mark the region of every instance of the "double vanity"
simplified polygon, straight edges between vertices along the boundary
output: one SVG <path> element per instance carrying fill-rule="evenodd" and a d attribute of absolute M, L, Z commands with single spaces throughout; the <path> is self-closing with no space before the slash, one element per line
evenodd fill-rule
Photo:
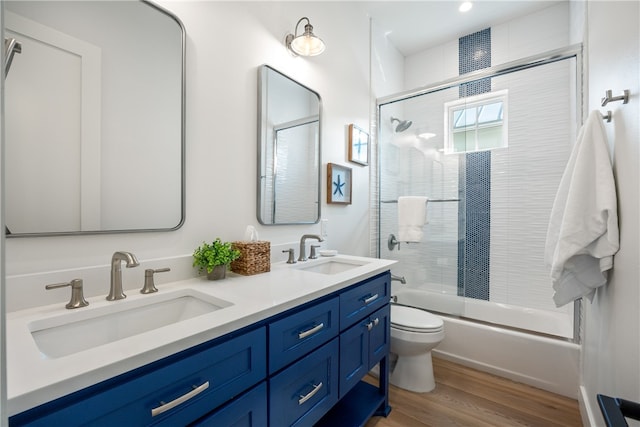
<path fill-rule="evenodd" d="M 390 275 L 388 270 L 394 261 L 340 255 L 290 265 L 285 263 L 273 264 L 271 272 L 252 276 L 229 275 L 224 281 L 209 282 L 202 277 L 161 285 L 157 294 L 130 293 L 124 300 L 106 301 L 104 296 L 89 299 L 89 306 L 68 311 L 62 303 L 7 314 L 7 352 L 10 425 L 212 425 L 286 426 L 291 425 L 363 425 L 370 416 L 388 414 L 388 380 Z M 380 374 L 377 386 L 361 380 L 368 371 L 380 362 Z"/>

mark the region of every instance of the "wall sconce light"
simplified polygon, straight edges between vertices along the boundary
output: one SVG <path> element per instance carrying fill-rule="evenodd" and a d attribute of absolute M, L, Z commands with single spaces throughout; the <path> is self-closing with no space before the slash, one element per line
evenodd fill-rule
<path fill-rule="evenodd" d="M 313 34 L 313 27 L 307 17 L 302 17 L 297 23 L 293 34 L 288 33 L 285 39 L 285 44 L 288 50 L 295 56 L 301 55 L 302 56 L 315 56 L 321 54 L 325 49 L 325 45 L 323 41 Z M 304 28 L 304 33 L 298 36 L 297 31 L 299 24 L 304 20 L 308 21 Z"/>

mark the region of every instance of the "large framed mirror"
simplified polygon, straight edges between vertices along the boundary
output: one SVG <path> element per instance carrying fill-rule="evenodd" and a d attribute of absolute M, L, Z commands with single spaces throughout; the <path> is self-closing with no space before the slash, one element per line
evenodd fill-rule
<path fill-rule="evenodd" d="M 14 55 L 5 82 L 5 203 L 6 233 L 10 237 L 173 230 L 181 226 L 184 220 L 184 103 L 185 31 L 181 22 L 169 12 L 147 1 L 4 1 L 5 39 L 16 39 L 22 51 Z"/>
<path fill-rule="evenodd" d="M 321 214 L 320 193 L 321 159 L 320 155 L 321 141 L 321 99 L 319 94 L 267 65 L 262 65 L 259 69 L 258 100 L 258 145 L 257 220 L 264 225 L 310 224 L 318 222 Z"/>

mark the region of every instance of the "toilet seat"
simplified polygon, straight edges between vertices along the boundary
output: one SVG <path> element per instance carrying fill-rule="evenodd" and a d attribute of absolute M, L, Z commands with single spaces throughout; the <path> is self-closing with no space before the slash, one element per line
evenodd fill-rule
<path fill-rule="evenodd" d="M 411 307 L 396 305 L 391 304 L 391 327 L 401 330 L 410 332 L 433 333 L 439 332 L 443 330 L 444 323 L 441 318 L 426 311 Z"/>

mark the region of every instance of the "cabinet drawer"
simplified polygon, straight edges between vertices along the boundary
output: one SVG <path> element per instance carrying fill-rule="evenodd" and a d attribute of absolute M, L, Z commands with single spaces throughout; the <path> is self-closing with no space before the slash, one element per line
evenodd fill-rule
<path fill-rule="evenodd" d="M 219 427 L 223 426 L 244 427 L 263 427 L 268 425 L 267 414 L 267 389 L 265 381 L 254 389 L 216 411 L 211 415 L 205 417 L 191 425 L 194 427 Z"/>
<path fill-rule="evenodd" d="M 196 420 L 265 378 L 266 374 L 266 331 L 263 327 L 160 367 L 150 372 L 141 367 L 141 376 L 128 376 L 127 380 L 110 379 L 108 389 L 82 396 L 82 392 L 55 401 L 11 418 L 10 425 L 80 425 L 89 424 L 99 426 L 130 425 L 185 425 Z"/>
<path fill-rule="evenodd" d="M 339 300 L 337 297 L 288 316 L 269 325 L 269 373 L 273 373 L 299 358 L 338 335 Z"/>
<path fill-rule="evenodd" d="M 345 292 L 340 295 L 340 329 L 344 330 L 366 316 L 390 302 L 390 274 L 387 272 L 366 281 L 354 288 Z"/>
<path fill-rule="evenodd" d="M 290 426 L 307 426 L 312 425 L 322 417 L 338 400 L 338 362 L 339 346 L 338 337 L 331 341 L 281 372 L 270 380 L 270 425 L 279 427 Z"/>

